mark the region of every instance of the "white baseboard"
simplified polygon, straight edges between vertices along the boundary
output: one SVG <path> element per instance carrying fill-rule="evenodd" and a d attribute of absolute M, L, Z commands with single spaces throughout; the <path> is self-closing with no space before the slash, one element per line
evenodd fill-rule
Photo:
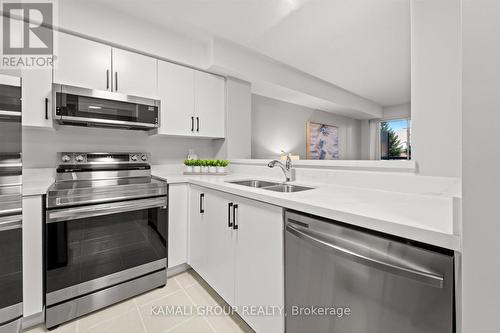
<path fill-rule="evenodd" d="M 23 330 L 36 326 L 45 322 L 45 312 L 43 309 L 41 312 L 37 313 L 24 317 L 23 316 L 22 322 L 22 326 Z"/>
<path fill-rule="evenodd" d="M 167 277 L 170 277 L 178 274 L 188 270 L 191 267 L 186 263 L 184 263 L 167 269 Z"/>

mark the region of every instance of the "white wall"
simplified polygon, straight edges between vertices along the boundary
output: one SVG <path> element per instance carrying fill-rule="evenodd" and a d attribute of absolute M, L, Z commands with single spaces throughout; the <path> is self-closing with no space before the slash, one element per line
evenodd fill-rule
<path fill-rule="evenodd" d="M 340 159 L 360 159 L 361 155 L 361 121 L 359 120 L 337 115 L 300 106 L 257 95 L 252 95 L 252 158 L 275 158 L 279 155 L 281 150 L 301 155 L 301 159 L 306 159 L 306 125 L 307 121 L 311 121 L 339 126 Z"/>
<path fill-rule="evenodd" d="M 411 108 L 410 103 L 403 103 L 405 104 L 401 104 L 389 106 L 383 108 L 383 119 L 407 118 L 410 118 L 411 114 Z"/>
<path fill-rule="evenodd" d="M 463 0 L 463 169 L 463 332 L 500 333 L 500 194 L 500 110 L 500 1 L 492 0 Z"/>
<path fill-rule="evenodd" d="M 461 43 L 460 0 L 412 0 L 411 12 L 412 16 L 412 39 L 411 82 L 412 90 L 411 94 L 412 136 L 412 157 L 417 163 L 421 174 L 438 176 L 461 177 L 461 117 L 460 113 L 461 103 Z"/>
<path fill-rule="evenodd" d="M 216 140 L 216 144 L 217 158 L 228 159 L 246 159 L 251 158 L 251 106 L 252 102 L 251 87 L 250 83 L 230 77 L 226 80 L 226 140 Z"/>
<path fill-rule="evenodd" d="M 144 151 L 152 153 L 152 164 L 159 164 L 180 163 L 187 155 L 189 149 L 194 149 L 201 158 L 214 158 L 214 149 L 212 140 L 168 137 L 162 136 L 149 136 L 146 132 L 114 129 L 91 128 L 68 126 L 62 126 L 57 130 L 27 127 L 23 127 L 23 167 L 28 168 L 53 167 L 57 165 L 56 152 L 73 151 L 125 152 L 136 151 L 140 152 Z"/>

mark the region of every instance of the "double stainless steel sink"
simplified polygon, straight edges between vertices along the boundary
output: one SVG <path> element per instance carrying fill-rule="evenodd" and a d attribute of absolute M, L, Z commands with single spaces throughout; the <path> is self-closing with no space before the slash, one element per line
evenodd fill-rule
<path fill-rule="evenodd" d="M 256 188 L 260 188 L 271 191 L 288 193 L 297 192 L 313 189 L 308 187 L 290 184 L 286 184 L 274 182 L 265 181 L 257 180 L 241 180 L 239 181 L 228 181 L 228 183 L 251 187 Z"/>

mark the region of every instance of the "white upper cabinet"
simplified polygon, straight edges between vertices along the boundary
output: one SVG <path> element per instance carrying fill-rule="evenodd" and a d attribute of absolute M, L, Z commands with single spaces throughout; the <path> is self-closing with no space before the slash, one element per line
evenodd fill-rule
<path fill-rule="evenodd" d="M 113 91 L 129 95 L 144 97 L 157 97 L 157 59 L 143 55 L 111 47 L 107 45 L 64 33 L 59 33 L 59 44 L 54 65 L 54 82 L 91 89 Z"/>
<path fill-rule="evenodd" d="M 59 45 L 54 63 L 54 82 L 57 83 L 99 90 L 111 90 L 111 66 L 112 56 L 111 47 L 106 45 L 64 33 L 59 33 L 58 38 Z"/>
<path fill-rule="evenodd" d="M 158 61 L 158 90 L 161 101 L 161 110 L 159 134 L 188 136 L 193 135 L 194 127 L 194 70 L 167 62 Z"/>
<path fill-rule="evenodd" d="M 157 61 L 156 59 L 139 54 L 119 49 L 113 48 L 112 53 L 113 77 L 112 76 L 113 87 L 113 91 L 129 95 L 144 97 L 148 97 L 157 98 Z"/>
<path fill-rule="evenodd" d="M 24 70 L 22 74 L 22 126 L 47 127 L 53 127 L 52 118 L 52 71 L 51 67 L 46 69 L 38 69 L 34 70 L 30 69 Z"/>
<path fill-rule="evenodd" d="M 225 138 L 225 80 L 221 77 L 163 61 L 158 62 L 158 90 L 161 101 L 161 123 L 157 134 L 213 138 Z"/>
<path fill-rule="evenodd" d="M 225 134 L 225 82 L 224 78 L 210 74 L 198 71 L 195 71 L 195 100 L 196 134 L 203 137 L 224 138 Z"/>
<path fill-rule="evenodd" d="M 24 69 L 21 71 L 22 83 L 22 126 L 46 127 L 53 128 L 52 115 L 52 65 L 51 67 L 36 69 Z M 40 29 L 48 29 L 43 27 Z"/>

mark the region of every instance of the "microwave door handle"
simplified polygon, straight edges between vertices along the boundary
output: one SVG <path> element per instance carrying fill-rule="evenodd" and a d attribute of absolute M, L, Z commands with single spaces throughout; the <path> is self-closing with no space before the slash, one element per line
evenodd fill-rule
<path fill-rule="evenodd" d="M 167 205 L 167 201 L 166 197 L 159 197 L 161 198 L 143 199 L 107 204 L 89 205 L 89 206 L 69 208 L 53 210 L 47 213 L 47 223 L 51 223 L 63 221 L 69 221 L 98 216 L 109 215 L 124 212 L 154 208 L 165 208 Z"/>
<path fill-rule="evenodd" d="M 342 247 L 330 241 L 318 238 L 306 231 L 301 230 L 289 224 L 286 227 L 286 231 L 299 238 L 323 249 L 328 250 L 345 257 L 353 261 L 373 267 L 395 275 L 402 276 L 424 283 L 437 288 L 443 288 L 444 282 L 444 277 L 433 273 L 417 270 L 409 267 L 405 267 L 386 262 L 379 259 L 373 258 L 363 255 Z"/>

